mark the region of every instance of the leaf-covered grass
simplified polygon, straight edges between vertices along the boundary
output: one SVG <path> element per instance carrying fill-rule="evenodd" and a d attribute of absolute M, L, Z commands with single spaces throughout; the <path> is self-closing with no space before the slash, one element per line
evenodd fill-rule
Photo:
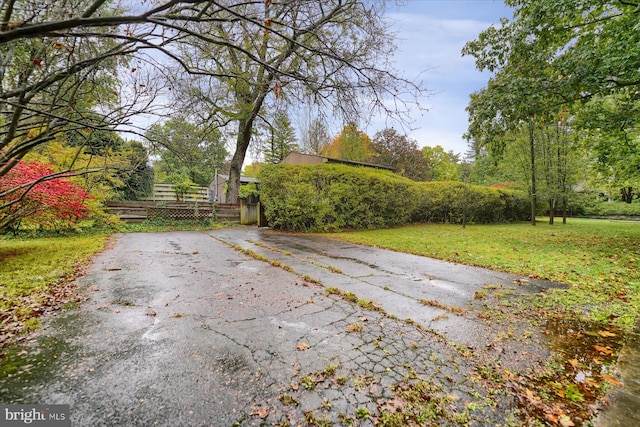
<path fill-rule="evenodd" d="M 124 233 L 143 232 L 156 232 L 179 231 L 192 231 L 218 229 L 227 226 L 231 226 L 232 224 L 206 220 L 200 221 L 181 220 L 181 221 L 147 220 L 143 222 L 135 224 L 122 224 L 116 230 Z"/>
<path fill-rule="evenodd" d="M 337 233 L 333 236 L 352 242 L 498 270 L 572 285 L 569 289 L 550 291 L 545 299 L 538 299 L 536 303 L 549 309 L 554 308 L 590 314 L 594 320 L 612 320 L 619 325 L 628 327 L 634 325 L 640 309 L 640 222 L 578 219 L 570 219 L 566 225 L 558 223 L 552 226 L 539 219 L 536 228 L 527 223 L 486 225 L 469 225 L 464 229 L 458 225 L 428 224 L 389 229 Z"/>
<path fill-rule="evenodd" d="M 0 345 L 15 333 L 24 330 L 26 320 L 28 325 L 35 323 L 34 316 L 42 313 L 46 307 L 54 305 L 69 296 L 69 291 L 65 288 L 75 277 L 91 256 L 104 248 L 107 236 L 103 234 L 26 239 L 12 238 L 0 238 L 0 318 L 2 325 L 0 332 Z"/>

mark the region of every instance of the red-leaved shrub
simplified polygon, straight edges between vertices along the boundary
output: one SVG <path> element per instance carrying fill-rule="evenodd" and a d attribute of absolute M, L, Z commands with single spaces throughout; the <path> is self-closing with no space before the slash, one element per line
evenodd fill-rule
<path fill-rule="evenodd" d="M 29 162 L 21 161 L 0 179 L 0 230 L 20 222 L 27 220 L 40 227 L 48 228 L 75 224 L 81 218 L 87 217 L 89 210 L 85 203 L 87 199 L 94 198 L 87 191 L 63 176 L 52 179 L 42 179 L 56 174 L 54 170 L 50 165 L 40 161 Z"/>

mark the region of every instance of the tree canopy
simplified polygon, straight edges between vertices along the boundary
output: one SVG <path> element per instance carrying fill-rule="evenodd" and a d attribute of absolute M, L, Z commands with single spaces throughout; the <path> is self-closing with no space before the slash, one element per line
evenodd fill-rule
<path fill-rule="evenodd" d="M 222 14 L 213 23 L 200 21 L 188 24 L 192 32 L 209 34 L 215 39 L 227 41 L 228 46 L 219 46 L 197 37 L 184 39 L 178 48 L 189 67 L 189 79 L 176 72 L 174 96 L 178 102 L 187 100 L 202 116 L 219 125 L 236 127 L 232 135 L 235 140 L 230 166 L 228 201 L 236 201 L 240 174 L 247 152 L 256 139 L 260 123 L 269 122 L 269 111 L 289 108 L 296 104 L 312 104 L 344 120 L 352 120 L 366 113 L 384 113 L 402 120 L 407 99 L 424 91 L 420 85 L 402 77 L 384 60 L 393 53 L 393 36 L 383 17 L 386 1 L 361 2 L 356 0 L 279 2 L 240 3 L 228 10 L 229 16 Z M 388 108 L 390 98 L 396 100 L 396 108 Z"/>
<path fill-rule="evenodd" d="M 425 181 L 429 179 L 429 166 L 425 158 L 419 149 L 416 141 L 411 139 L 392 128 L 388 128 L 376 133 L 373 138 L 370 145 L 370 162 L 376 164 L 392 167 L 396 173 L 416 181 Z"/>
<path fill-rule="evenodd" d="M 379 111 L 402 118 L 403 109 L 388 109 L 390 98 L 405 103 L 407 94 L 419 96 L 423 89 L 421 85 L 401 76 L 384 61 L 393 51 L 393 36 L 383 18 L 386 1 L 360 2 L 356 0 L 235 3 L 211 0 L 162 0 L 141 3 L 80 0 L 73 3 L 44 0 L 3 0 L 2 5 L 3 18 L 0 27 L 0 120 L 4 125 L 0 134 L 0 177 L 6 174 L 29 152 L 54 140 L 57 133 L 85 129 L 120 129 L 143 136 L 147 129 L 136 117 L 145 114 L 171 115 L 177 108 L 199 116 L 198 125 L 224 127 L 234 124 L 237 136 L 231 166 L 230 198 L 236 197 L 239 173 L 254 130 L 253 123 L 264 113 L 263 104 L 303 98 L 351 118 L 361 112 Z M 180 76 L 189 92 L 183 99 L 209 94 L 215 101 L 200 109 L 174 103 L 171 94 L 183 88 L 171 76 Z"/>
<path fill-rule="evenodd" d="M 607 140 L 620 157 L 606 155 L 602 145 L 588 143 L 590 152 L 597 153 L 598 162 L 610 171 L 622 172 L 618 160 L 625 159 L 637 168 L 640 163 L 627 149 L 635 144 L 629 136 L 638 122 L 636 114 L 616 114 L 601 100 L 613 97 L 626 100 L 627 110 L 632 113 L 640 100 L 640 58 L 630 46 L 640 45 L 640 35 L 637 24 L 640 13 L 639 3 L 633 1 L 541 0 L 505 0 L 506 4 L 514 8 L 513 19 L 503 19 L 498 27 L 491 27 L 481 33 L 477 39 L 466 44 L 462 54 L 474 56 L 478 69 L 491 71 L 493 75 L 484 89 L 472 95 L 468 109 L 470 117 L 469 135 L 477 148 L 485 147 L 498 154 L 510 143 L 524 133 L 529 141 L 527 150 L 529 186 L 533 218 L 541 177 L 545 198 L 550 194 L 550 169 L 537 170 L 541 162 L 554 169 L 562 162 L 550 162 L 549 149 L 574 150 L 576 145 L 563 143 L 567 138 L 550 137 L 550 129 L 570 129 L 571 135 L 584 137 L 583 131 L 590 128 L 592 137 L 596 129 L 601 141 Z M 594 120 L 575 120 L 581 116 L 601 117 L 607 115 L 607 126 L 594 127 Z M 629 119 L 635 122 L 630 127 Z"/>
<path fill-rule="evenodd" d="M 222 169 L 227 153 L 220 131 L 215 128 L 202 127 L 192 123 L 185 116 L 179 116 L 160 124 L 153 124 L 146 135 L 154 150 L 160 157 L 160 161 L 156 162 L 155 169 L 158 181 L 167 181 L 172 176 L 179 176 L 183 175 L 196 185 L 208 187 L 215 175 L 216 171 Z"/>
<path fill-rule="evenodd" d="M 456 154 L 452 151 L 445 151 L 443 147 L 437 144 L 435 147 L 426 146 L 422 148 L 421 152 L 429 171 L 429 179 L 433 181 L 459 181 L 461 178 L 461 168 L 459 155 Z"/>
<path fill-rule="evenodd" d="M 624 92 L 605 96 L 597 95 L 576 112 L 575 125 L 581 129 L 582 139 L 582 144 L 588 154 L 589 164 L 594 175 L 592 182 L 604 189 L 610 194 L 614 194 L 619 191 L 624 201 L 628 203 L 632 203 L 635 188 L 640 187 L 640 103 L 626 91 Z"/>
<path fill-rule="evenodd" d="M 579 98 L 588 98 L 596 94 L 609 93 L 640 85 L 640 58 L 630 46 L 640 46 L 640 32 L 636 29 L 640 13 L 639 4 L 635 1 L 609 0 L 596 1 L 586 0 L 506 0 L 506 4 L 514 9 L 513 20 L 502 20 L 500 28 L 491 27 L 480 34 L 478 38 L 465 46 L 464 53 L 475 56 L 477 68 L 497 72 L 508 66 L 512 66 L 515 57 L 525 60 L 529 53 L 527 64 L 544 59 L 547 66 L 545 71 L 555 78 L 548 81 L 545 90 L 562 93 L 568 103 Z"/>
<path fill-rule="evenodd" d="M 318 116 L 309 120 L 309 121 L 302 131 L 302 142 L 301 140 L 302 149 L 305 153 L 313 155 L 320 155 L 326 147 L 330 144 L 331 140 L 326 126 Z"/>
<path fill-rule="evenodd" d="M 279 163 L 298 147 L 295 131 L 285 111 L 277 111 L 272 124 L 269 129 L 270 136 L 264 151 L 264 156 L 266 164 L 274 164 Z"/>
<path fill-rule="evenodd" d="M 343 130 L 335 137 L 331 144 L 324 149 L 322 153 L 324 156 L 346 160 L 361 162 L 366 162 L 370 157 L 370 149 L 371 141 L 367 134 L 358 129 L 357 123 L 352 122 L 344 126 Z"/>

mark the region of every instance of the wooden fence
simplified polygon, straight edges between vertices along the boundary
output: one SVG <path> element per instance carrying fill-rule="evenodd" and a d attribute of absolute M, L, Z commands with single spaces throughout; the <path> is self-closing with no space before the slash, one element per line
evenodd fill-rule
<path fill-rule="evenodd" d="M 240 223 L 243 225 L 257 225 L 261 227 L 264 227 L 268 225 L 267 222 L 262 205 L 259 202 L 255 203 L 246 203 L 243 200 L 240 206 Z"/>
<path fill-rule="evenodd" d="M 216 220 L 227 222 L 240 222 L 240 205 L 216 204 L 197 202 L 182 202 L 134 201 L 106 201 L 105 205 L 109 213 L 119 216 L 120 219 L 128 223 L 139 223 L 148 219 L 150 220 L 157 219 L 169 221 L 174 220 L 191 220 L 189 221 L 212 219 L 214 211 Z"/>
<path fill-rule="evenodd" d="M 144 201 L 169 202 L 178 202 L 173 185 L 169 184 L 154 184 L 153 194 L 151 196 L 140 198 Z M 186 202 L 211 203 L 210 192 L 211 190 L 205 187 L 191 187 L 192 193 L 184 196 L 181 201 Z"/>

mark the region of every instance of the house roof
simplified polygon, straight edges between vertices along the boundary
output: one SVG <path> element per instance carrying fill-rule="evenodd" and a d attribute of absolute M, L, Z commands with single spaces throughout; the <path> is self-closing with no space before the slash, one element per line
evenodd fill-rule
<path fill-rule="evenodd" d="M 257 178 L 242 176 L 240 178 L 240 182 L 241 184 L 252 183 L 258 183 L 260 182 Z M 217 174 L 216 176 L 220 179 L 227 181 L 229 180 L 229 175 L 221 174 Z M 212 186 L 216 185 L 216 183 L 215 178 L 214 181 L 209 185 Z"/>
<path fill-rule="evenodd" d="M 295 152 L 291 152 L 281 163 L 299 164 L 330 163 L 334 163 L 356 166 L 362 166 L 393 171 L 395 171 L 395 169 L 391 167 L 382 165 L 347 160 L 323 156 L 313 155 Z"/>
<path fill-rule="evenodd" d="M 388 170 L 393 171 L 395 171 L 395 169 L 391 167 L 387 166 L 369 163 L 352 161 L 348 160 L 332 158 L 324 157 L 326 158 L 328 163 L 339 163 L 357 166 L 363 166 L 368 167 Z"/>

